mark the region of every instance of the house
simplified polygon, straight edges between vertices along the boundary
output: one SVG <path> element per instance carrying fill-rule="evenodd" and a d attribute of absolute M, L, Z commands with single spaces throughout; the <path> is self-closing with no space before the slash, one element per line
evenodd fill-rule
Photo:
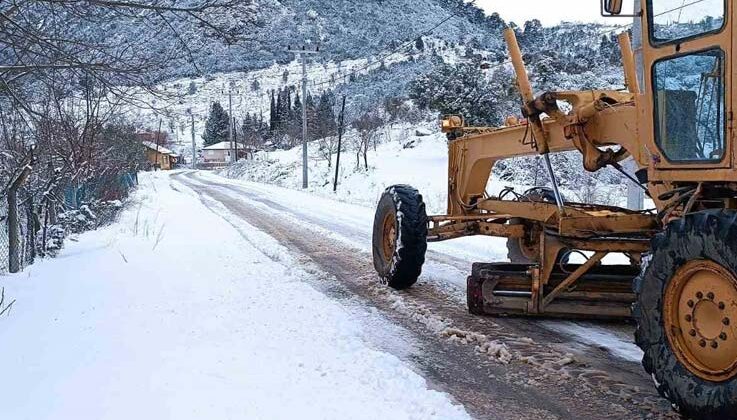
<path fill-rule="evenodd" d="M 225 141 L 202 148 L 202 155 L 205 163 L 223 163 L 221 164 L 229 163 L 233 160 L 232 157 L 237 147 L 237 153 L 238 159 L 243 159 L 247 158 L 249 153 L 251 153 L 250 149 L 241 143 Z"/>
<path fill-rule="evenodd" d="M 176 162 L 177 155 L 170 150 L 153 142 L 147 141 L 142 141 L 141 143 L 145 149 L 146 159 L 152 169 L 170 170 Z"/>

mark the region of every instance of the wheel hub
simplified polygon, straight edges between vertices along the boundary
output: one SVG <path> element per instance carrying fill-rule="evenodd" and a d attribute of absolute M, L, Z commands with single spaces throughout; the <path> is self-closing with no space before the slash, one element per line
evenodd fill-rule
<path fill-rule="evenodd" d="M 666 289 L 663 311 L 666 331 L 670 344 L 680 362 L 690 371 L 703 379 L 711 381 L 725 381 L 737 375 L 737 332 L 734 328 L 733 321 L 737 321 L 737 280 L 731 272 L 717 263 L 707 260 L 695 260 L 687 263 L 678 270 Z"/>
<path fill-rule="evenodd" d="M 384 218 L 382 226 L 382 250 L 384 259 L 388 263 L 392 261 L 396 244 L 396 217 L 393 213 L 389 213 Z"/>

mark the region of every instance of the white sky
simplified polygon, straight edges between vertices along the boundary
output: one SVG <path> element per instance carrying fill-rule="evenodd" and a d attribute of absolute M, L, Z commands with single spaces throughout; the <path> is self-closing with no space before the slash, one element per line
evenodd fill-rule
<path fill-rule="evenodd" d="M 600 0 L 476 0 L 475 4 L 489 14 L 496 12 L 507 21 L 512 21 L 521 26 L 526 20 L 538 19 L 546 26 L 551 26 L 564 21 L 599 22 L 617 25 L 629 23 L 632 18 L 605 18 L 600 15 Z M 633 8 L 633 0 L 624 0 L 623 13 Z"/>

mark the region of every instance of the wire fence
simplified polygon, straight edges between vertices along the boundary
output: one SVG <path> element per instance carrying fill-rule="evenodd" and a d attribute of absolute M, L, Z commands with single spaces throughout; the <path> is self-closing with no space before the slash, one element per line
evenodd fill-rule
<path fill-rule="evenodd" d="M 16 251 L 17 255 L 11 255 L 10 236 L 10 225 L 8 215 L 8 203 L 3 201 L 0 205 L 0 219 L 2 223 L 0 230 L 0 274 L 6 274 L 10 272 L 11 259 L 16 256 L 21 270 L 32 263 L 35 257 L 35 241 L 32 224 L 34 220 L 28 216 L 33 213 L 27 204 L 20 203 L 18 206 L 18 235 L 19 243 Z"/>
<path fill-rule="evenodd" d="M 16 235 L 12 235 L 8 199 L 0 199 L 0 275 L 22 270 L 33 263 L 37 257 L 55 256 L 63 245 L 64 238 L 69 234 L 78 234 L 112 222 L 122 205 L 121 200 L 128 196 L 129 191 L 137 185 L 137 173 L 131 172 L 109 179 L 98 179 L 82 184 L 71 186 L 65 189 L 60 200 L 64 203 L 55 206 L 39 203 L 35 208 L 32 198 L 24 191 L 18 191 L 16 215 L 17 214 Z M 12 236 L 16 237 L 18 242 L 16 247 L 12 247 Z"/>

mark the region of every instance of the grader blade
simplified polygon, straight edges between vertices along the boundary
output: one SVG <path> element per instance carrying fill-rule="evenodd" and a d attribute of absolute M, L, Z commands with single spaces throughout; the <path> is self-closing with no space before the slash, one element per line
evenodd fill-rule
<path fill-rule="evenodd" d="M 581 263 L 560 265 L 553 271 L 547 284 L 543 285 L 538 280 L 540 271 L 539 266 L 530 264 L 492 263 L 474 263 L 471 276 L 467 280 L 467 294 L 469 311 L 474 314 L 485 315 L 536 315 L 552 317 L 610 319 L 626 319 L 631 317 L 631 307 L 635 297 L 631 287 L 633 279 L 639 272 L 637 267 L 630 265 L 610 265 L 593 267 L 584 274 L 571 286 L 564 285 L 565 280 L 582 267 Z M 550 301 L 546 300 L 562 284 L 564 289 Z"/>

